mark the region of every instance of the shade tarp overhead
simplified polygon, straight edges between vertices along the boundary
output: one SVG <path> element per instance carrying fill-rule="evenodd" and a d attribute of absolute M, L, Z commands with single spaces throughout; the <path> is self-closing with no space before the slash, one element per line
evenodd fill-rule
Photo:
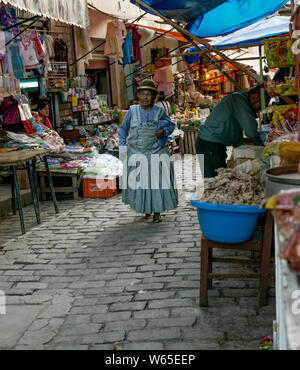
<path fill-rule="evenodd" d="M 271 15 L 286 4 L 289 0 L 143 0 L 143 2 L 154 9 L 171 18 L 187 22 L 186 29 L 197 37 L 210 37 L 223 36 L 245 27 L 256 22 L 261 19 Z M 132 3 L 136 3 L 136 0 L 131 0 Z M 143 9 L 148 12 L 150 10 Z"/>
<path fill-rule="evenodd" d="M 290 18 L 288 17 L 274 16 L 274 17 L 267 19 L 262 20 L 243 29 L 226 36 L 218 39 L 209 43 L 212 46 L 216 48 L 223 48 L 249 46 L 260 44 L 262 40 L 271 37 L 284 35 L 289 33 L 289 26 Z M 189 56 L 184 56 L 183 58 L 186 63 L 191 64 L 199 60 L 199 55 L 191 55 Z M 186 52 L 195 52 L 198 50 L 195 46 L 194 48 L 187 49 Z"/>
<path fill-rule="evenodd" d="M 0 5 L 5 5 L 20 9 L 21 10 L 27 11 L 35 15 L 39 15 L 59 21 L 65 23 L 70 24 L 81 27 L 87 27 L 89 24 L 88 12 L 87 7 L 87 0 L 38 0 L 40 1 L 32 0 L 0 0 Z"/>
<path fill-rule="evenodd" d="M 149 29 L 154 31 L 158 33 L 159 34 L 161 34 L 166 33 L 164 34 L 163 38 L 164 37 L 167 37 L 175 39 L 181 41 L 185 41 L 183 42 L 189 41 L 181 35 L 181 33 L 173 31 L 172 31 L 165 33 L 165 32 L 167 32 L 163 29 L 160 29 L 155 27 L 147 26 L 139 24 L 136 25 L 139 27 Z M 208 42 L 210 40 L 208 39 L 204 39 L 204 41 Z"/>

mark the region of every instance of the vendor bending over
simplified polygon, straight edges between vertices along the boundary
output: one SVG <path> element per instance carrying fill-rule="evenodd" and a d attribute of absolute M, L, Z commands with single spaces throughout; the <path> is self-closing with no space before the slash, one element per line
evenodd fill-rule
<path fill-rule="evenodd" d="M 247 137 L 253 141 L 254 145 L 263 145 L 257 130 L 257 122 L 255 117 L 261 108 L 260 87 L 256 86 L 248 91 L 235 92 L 223 98 L 219 104 L 214 109 L 210 115 L 206 120 L 205 124 L 200 127 L 196 144 L 196 150 L 197 154 L 204 154 L 204 178 L 218 176 L 215 170 L 221 167 L 226 167 L 226 146 L 231 146 L 235 147 L 244 144 L 243 139 L 243 130 Z M 265 92 L 266 106 L 270 101 L 270 96 Z"/>

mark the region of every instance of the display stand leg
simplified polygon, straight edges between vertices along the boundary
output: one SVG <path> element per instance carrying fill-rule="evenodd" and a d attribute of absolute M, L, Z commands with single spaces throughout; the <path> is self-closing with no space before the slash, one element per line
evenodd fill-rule
<path fill-rule="evenodd" d="M 49 186 L 50 188 L 53 201 L 56 214 L 57 213 L 59 213 L 58 207 L 57 204 L 56 196 L 55 191 L 52 180 L 51 175 L 49 170 L 49 166 L 47 161 L 47 157 L 46 156 L 43 158 L 45 165 L 46 171 L 49 183 Z"/>
<path fill-rule="evenodd" d="M 33 202 L 35 212 L 38 225 L 39 224 L 41 224 L 39 209 L 38 205 L 38 201 L 37 199 L 38 197 L 34 183 L 33 177 L 30 169 L 30 165 L 28 161 L 26 164 L 29 181 L 30 185 Z"/>
<path fill-rule="evenodd" d="M 18 204 L 20 221 L 21 225 L 22 234 L 24 234 L 26 233 L 25 229 L 23 213 L 22 204 L 20 193 L 18 180 L 17 175 L 17 166 L 12 166 L 12 169 L 14 180 L 16 195 Z"/>

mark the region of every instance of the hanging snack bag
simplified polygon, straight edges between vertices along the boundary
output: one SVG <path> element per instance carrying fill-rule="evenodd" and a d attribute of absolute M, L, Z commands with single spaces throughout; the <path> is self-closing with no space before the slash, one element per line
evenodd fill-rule
<path fill-rule="evenodd" d="M 280 68 L 289 67 L 295 65 L 295 58 L 293 53 L 291 49 L 291 40 L 288 38 L 272 38 L 264 41 L 265 50 L 268 66 L 270 68 Z"/>

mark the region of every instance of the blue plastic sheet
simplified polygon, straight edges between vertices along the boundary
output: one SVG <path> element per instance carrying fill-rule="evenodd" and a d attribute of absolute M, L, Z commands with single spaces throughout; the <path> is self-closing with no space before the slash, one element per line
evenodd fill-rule
<path fill-rule="evenodd" d="M 274 16 L 274 17 L 267 19 L 262 20 L 258 22 L 224 37 L 208 43 L 216 48 L 223 48 L 237 46 L 249 46 L 256 45 L 261 42 L 261 40 L 271 37 L 288 34 L 289 30 L 289 26 L 290 18 L 281 16 Z M 186 63 L 191 64 L 198 61 L 199 57 L 198 55 L 194 55 L 190 56 L 183 56 L 183 59 Z M 194 48 L 187 49 L 186 52 L 194 52 L 198 50 L 195 46 Z M 204 48 L 202 45 L 200 48 Z"/>
<path fill-rule="evenodd" d="M 265 17 L 274 13 L 288 2 L 288 0 L 144 0 L 144 3 L 161 12 L 170 18 L 188 21 L 186 28 L 193 34 L 201 38 L 208 37 L 223 36 L 250 25 Z M 133 4 L 136 0 L 131 0 Z"/>

